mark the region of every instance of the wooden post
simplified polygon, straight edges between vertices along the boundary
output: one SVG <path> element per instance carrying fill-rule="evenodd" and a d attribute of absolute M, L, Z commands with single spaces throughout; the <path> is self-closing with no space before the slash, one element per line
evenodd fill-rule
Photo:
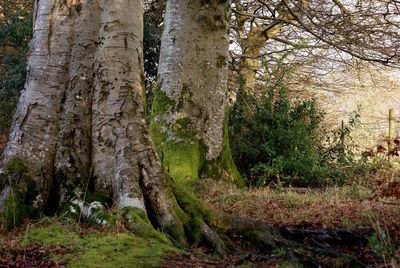
<path fill-rule="evenodd" d="M 341 132 L 340 137 L 341 147 L 340 151 L 341 149 L 341 155 L 340 157 L 343 161 L 345 158 L 345 141 L 344 126 L 344 122 L 342 119 L 341 126 Z"/>
<path fill-rule="evenodd" d="M 394 147 L 394 134 L 395 126 L 394 122 L 395 112 L 393 108 L 389 110 L 389 125 L 388 142 L 388 150 L 389 156 L 391 151 Z"/>

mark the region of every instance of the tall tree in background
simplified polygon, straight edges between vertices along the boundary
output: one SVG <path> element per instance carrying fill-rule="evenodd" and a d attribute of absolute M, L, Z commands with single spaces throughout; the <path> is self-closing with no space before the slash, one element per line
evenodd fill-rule
<path fill-rule="evenodd" d="M 287 79 L 287 74 L 293 74 L 293 70 L 299 70 L 296 74 L 291 76 L 292 80 L 312 82 L 312 78 L 335 69 L 341 64 L 350 64 L 360 61 L 396 66 L 399 62 L 398 50 L 400 37 L 398 29 L 399 25 L 399 2 L 380 0 L 374 1 L 309 0 L 295 1 L 290 0 L 262 1 L 234 0 L 234 9 L 235 16 L 231 38 L 235 45 L 231 55 L 235 64 L 237 73 L 241 75 L 244 81 L 244 88 L 251 92 L 257 83 L 265 76 L 264 84 L 273 85 Z M 357 68 L 357 64 L 353 64 L 352 68 Z"/>
<path fill-rule="evenodd" d="M 251 3 L 246 1 L 236 0 L 234 3 L 236 12 L 234 29 L 237 38 L 238 44 L 242 50 L 242 54 L 240 58 L 239 72 L 244 82 L 243 88 L 248 92 L 253 92 L 255 89 L 257 78 L 257 73 L 262 69 L 262 65 L 260 59 L 261 50 L 265 47 L 267 41 L 276 38 L 285 25 L 285 21 L 290 21 L 294 19 L 294 16 L 284 8 L 283 2 L 271 3 L 268 9 L 263 7 L 261 3 Z M 254 12 L 254 14 L 266 13 L 265 9 L 276 19 L 262 23 L 257 20 L 257 16 L 252 17 L 243 13 L 244 12 Z M 299 5 L 303 8 L 309 4 L 309 0 L 299 1 Z M 298 9 L 294 12 L 301 14 L 300 9 Z"/>

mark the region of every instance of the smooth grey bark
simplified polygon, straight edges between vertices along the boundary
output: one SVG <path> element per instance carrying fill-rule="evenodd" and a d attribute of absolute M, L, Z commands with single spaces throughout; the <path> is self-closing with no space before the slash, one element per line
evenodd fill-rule
<path fill-rule="evenodd" d="M 67 68 L 70 56 L 70 22 L 68 6 L 58 5 L 58 0 L 47 0 L 41 2 L 36 11 L 31 48 L 28 61 L 28 68 L 27 81 L 19 102 L 9 136 L 8 142 L 1 157 L 0 166 L 4 167 L 16 157 L 22 159 L 35 183 L 38 193 L 33 202 L 33 206 L 42 210 L 47 204 L 47 199 L 53 183 L 53 164 L 58 138 L 61 103 L 68 83 Z"/>
<path fill-rule="evenodd" d="M 183 227 L 173 208 L 173 200 L 165 185 L 164 174 L 148 134 L 144 115 L 143 24 L 143 0 L 120 1 L 94 0 L 41 0 L 35 2 L 33 38 L 29 55 L 27 81 L 21 97 L 11 130 L 8 143 L 1 157 L 0 188 L 0 220 L 6 218 L 9 211 L 13 217 L 25 217 L 30 213 L 22 210 L 33 206 L 40 215 L 49 206 L 56 207 L 59 202 L 74 202 L 82 207 L 89 180 L 93 183 L 96 192 L 105 192 L 118 206 L 146 212 L 150 211 L 158 227 L 177 233 L 183 233 Z M 22 173 L 14 171 L 16 160 Z"/>
<path fill-rule="evenodd" d="M 69 8 L 70 16 L 70 23 L 69 36 L 71 44 L 69 45 L 70 55 L 67 70 L 68 83 L 64 92 L 60 114 L 60 125 L 59 140 L 57 144 L 54 166 L 55 182 L 59 189 L 58 195 L 61 202 L 67 201 L 71 194 L 66 190 L 73 191 L 74 196 L 83 196 L 83 192 L 88 181 L 91 175 L 91 133 L 93 86 L 93 76 L 94 52 L 96 51 L 99 40 L 98 35 L 98 30 L 100 27 L 100 7 L 98 1 L 86 1 L 77 3 Z M 91 14 L 87 17 L 83 14 Z"/>
<path fill-rule="evenodd" d="M 232 158 L 227 131 L 226 110 L 227 99 L 230 13 L 231 1 L 227 0 L 220 1 L 214 0 L 207 1 L 172 0 L 167 1 L 158 72 L 158 84 L 154 96 L 150 131 L 163 165 L 171 177 L 178 179 L 196 179 L 202 177 L 224 179 L 234 182 L 241 186 L 245 185 L 243 179 L 237 170 Z"/>
<path fill-rule="evenodd" d="M 180 118 L 190 118 L 192 129 L 206 146 L 206 160 L 214 160 L 220 156 L 223 145 L 223 124 L 225 117 L 225 109 L 227 93 L 228 69 L 229 28 L 230 20 L 230 1 L 219 1 L 213 0 L 209 1 L 193 0 L 169 0 L 167 4 L 161 50 L 158 77 L 162 92 L 170 99 L 175 102 L 175 106 L 170 108 L 168 112 L 158 118 L 166 118 L 168 131 L 172 132 L 173 124 Z M 174 136 L 173 132 L 169 136 Z"/>
<path fill-rule="evenodd" d="M 116 5 L 110 5 L 109 1 L 101 0 L 100 4 L 102 9 L 99 35 L 100 43 L 95 54 L 94 74 L 95 72 L 94 84 L 95 92 L 93 100 L 92 138 L 93 150 L 93 174 L 96 178 L 96 190 L 107 190 L 114 193 L 114 199 L 122 205 L 130 205 L 144 209 L 144 202 L 139 183 L 140 173 L 136 151 L 142 151 L 141 137 L 143 134 L 144 122 L 142 72 L 143 66 L 142 51 L 143 19 L 142 15 L 132 13 L 133 10 L 143 9 L 141 1 L 124 1 Z"/>

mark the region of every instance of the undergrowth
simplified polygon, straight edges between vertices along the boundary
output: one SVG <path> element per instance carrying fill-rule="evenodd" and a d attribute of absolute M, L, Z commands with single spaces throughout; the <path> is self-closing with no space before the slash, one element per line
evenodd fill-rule
<path fill-rule="evenodd" d="M 351 132 L 357 124 L 358 120 L 357 112 L 350 118 L 349 122 L 338 129 L 332 130 L 323 129 L 324 112 L 319 109 L 315 99 L 291 100 L 287 95 L 285 87 L 281 87 L 278 91 L 271 89 L 266 91 L 264 95 L 260 98 L 253 96 L 242 91 L 238 95 L 238 100 L 234 105 L 230 114 L 230 141 L 235 162 L 239 170 L 251 186 L 264 186 L 272 183 L 281 186 L 314 186 L 341 185 L 357 174 L 367 172 L 369 168 L 366 159 L 357 158 L 352 152 Z"/>
<path fill-rule="evenodd" d="M 377 217 L 381 220 L 385 219 L 388 225 L 395 228 L 400 218 L 400 213 L 396 204 L 384 203 L 374 198 L 378 198 L 373 188 L 360 184 L 354 183 L 349 185 L 328 187 L 324 189 L 300 188 L 290 187 L 274 188 L 270 187 L 248 188 L 240 189 L 222 182 L 214 182 L 210 180 L 206 180 L 198 183 L 196 188 L 199 195 L 206 203 L 213 207 L 219 208 L 226 212 L 249 217 L 255 219 L 261 220 L 269 224 L 289 226 L 298 225 L 321 226 L 325 228 L 336 228 L 338 227 L 353 230 L 359 228 L 374 228 L 370 218 Z"/>
<path fill-rule="evenodd" d="M 26 70 L 26 65 L 28 46 L 31 37 L 32 27 L 32 19 L 30 7 L 30 3 L 23 1 L 21 7 L 14 10 L 8 10 L 7 7 L 4 11 L 4 18 L 0 22 L 0 47 L 5 49 L 6 55 L 0 55 L 0 139 L 7 134 L 7 130 L 11 124 L 12 117 L 16 108 L 19 96 L 25 82 Z"/>

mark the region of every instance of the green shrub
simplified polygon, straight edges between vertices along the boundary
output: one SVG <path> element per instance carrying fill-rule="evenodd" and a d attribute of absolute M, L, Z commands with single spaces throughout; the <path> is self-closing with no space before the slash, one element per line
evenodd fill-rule
<path fill-rule="evenodd" d="M 26 53 L 28 49 L 28 44 L 31 38 L 32 26 L 32 19 L 30 7 L 27 7 L 31 4 L 26 1 L 26 6 L 20 5 L 16 6 L 14 10 L 8 10 L 4 14 L 4 19 L 0 21 L 0 46 L 12 48 L 9 53 L 2 58 L 0 56 L 0 66 L 4 71 L 2 75 L 0 75 L 0 136 L 5 135 L 8 127 L 10 126 L 13 114 L 15 110 L 18 99 L 25 82 L 26 72 Z"/>
<path fill-rule="evenodd" d="M 346 171 L 342 170 L 339 162 L 349 161 L 349 151 L 343 149 L 343 136 L 349 136 L 352 128 L 348 127 L 344 131 L 327 133 L 320 127 L 325 114 L 317 107 L 316 99 L 290 101 L 286 93 L 286 89 L 282 87 L 278 91 L 270 90 L 259 99 L 241 92 L 230 114 L 230 137 L 234 160 L 238 168 L 251 185 L 259 186 L 268 184 L 272 182 L 298 186 L 318 186 L 330 183 L 342 183 L 346 178 Z"/>
<path fill-rule="evenodd" d="M 26 57 L 21 55 L 11 54 L 3 58 L 4 59 L 0 62 L 5 66 L 6 72 L 4 75 L 0 77 L 0 129 L 5 129 L 9 127 L 11 123 L 12 117 L 16 107 L 21 90 L 24 86 L 26 73 Z"/>

